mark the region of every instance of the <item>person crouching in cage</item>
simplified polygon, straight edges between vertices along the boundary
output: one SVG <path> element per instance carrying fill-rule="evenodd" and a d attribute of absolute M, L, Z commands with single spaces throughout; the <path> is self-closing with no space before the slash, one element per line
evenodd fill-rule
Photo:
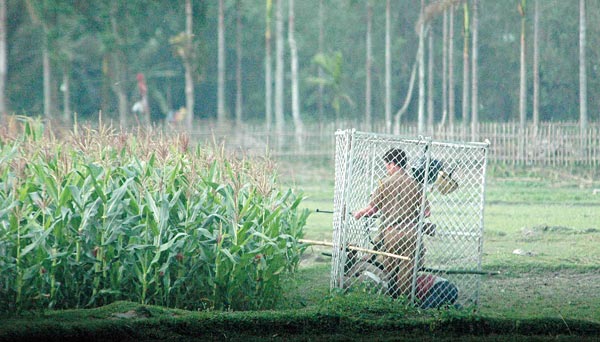
<path fill-rule="evenodd" d="M 381 245 L 385 252 L 407 257 L 411 260 L 403 260 L 391 257 L 384 257 L 383 262 L 384 269 L 387 274 L 389 281 L 388 288 L 391 295 L 395 297 L 402 295 L 409 296 L 411 292 L 411 277 L 414 271 L 418 238 L 418 224 L 421 208 L 424 204 L 424 217 L 428 217 L 430 212 L 428 202 L 424 197 L 422 185 L 418 183 L 408 171 L 406 154 L 403 149 L 393 148 L 386 152 L 383 158 L 388 175 L 383 180 L 371 197 L 369 204 L 353 214 L 355 219 L 380 214 L 381 228 L 374 242 L 376 248 Z M 422 266 L 422 252 L 419 256 L 419 263 L 418 267 Z"/>

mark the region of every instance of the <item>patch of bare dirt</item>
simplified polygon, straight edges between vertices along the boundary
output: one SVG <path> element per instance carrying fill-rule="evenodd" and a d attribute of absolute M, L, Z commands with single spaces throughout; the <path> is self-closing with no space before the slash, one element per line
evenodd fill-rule
<path fill-rule="evenodd" d="M 112 316 L 113 318 L 124 319 L 133 319 L 146 318 L 151 317 L 149 313 L 142 310 L 129 310 L 129 311 L 121 313 L 113 313 Z"/>
<path fill-rule="evenodd" d="M 317 264 L 331 263 L 331 248 L 325 247 L 310 246 L 305 252 L 302 256 L 300 263 L 300 267 L 308 267 L 313 266 Z"/>

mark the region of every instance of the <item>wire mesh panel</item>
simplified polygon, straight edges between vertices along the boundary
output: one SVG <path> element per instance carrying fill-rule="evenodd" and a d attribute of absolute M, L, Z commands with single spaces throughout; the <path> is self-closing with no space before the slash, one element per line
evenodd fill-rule
<path fill-rule="evenodd" d="M 483 212 L 487 143 L 454 143 L 433 141 L 427 138 L 410 139 L 393 136 L 345 130 L 336 132 L 335 177 L 333 227 L 333 254 L 331 288 L 365 287 L 372 291 L 405 298 L 422 307 L 435 307 L 446 304 L 466 306 L 476 305 L 480 280 L 483 230 Z"/>

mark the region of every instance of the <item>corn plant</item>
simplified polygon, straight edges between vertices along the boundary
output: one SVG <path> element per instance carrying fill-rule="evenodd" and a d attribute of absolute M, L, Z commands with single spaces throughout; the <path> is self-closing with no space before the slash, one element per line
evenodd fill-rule
<path fill-rule="evenodd" d="M 302 194 L 278 188 L 270 161 L 231 157 L 218 148 L 191 147 L 187 138 L 140 131 L 134 134 L 102 127 L 95 131 L 89 127 L 79 128 L 58 140 L 38 121 L 24 118 L 22 135 L 15 137 L 0 137 L 0 306 L 0 310 L 7 312 L 53 308 L 93 307 L 120 300 L 190 309 L 252 309 L 272 307 L 281 297 L 281 277 L 294 273 L 304 248 L 296 242 L 302 235 L 308 212 L 299 209 Z"/>

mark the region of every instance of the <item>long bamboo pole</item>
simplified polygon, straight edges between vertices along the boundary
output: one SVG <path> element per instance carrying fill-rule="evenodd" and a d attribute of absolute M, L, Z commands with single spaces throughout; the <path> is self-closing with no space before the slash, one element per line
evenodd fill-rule
<path fill-rule="evenodd" d="M 408 257 L 399 255 L 385 252 L 368 249 L 356 246 L 349 245 L 345 248 L 352 250 L 373 254 L 385 256 L 399 259 L 408 261 L 412 260 Z M 333 247 L 333 243 L 325 241 L 320 241 L 304 239 L 297 240 L 302 243 L 314 245 L 330 246 Z"/>

